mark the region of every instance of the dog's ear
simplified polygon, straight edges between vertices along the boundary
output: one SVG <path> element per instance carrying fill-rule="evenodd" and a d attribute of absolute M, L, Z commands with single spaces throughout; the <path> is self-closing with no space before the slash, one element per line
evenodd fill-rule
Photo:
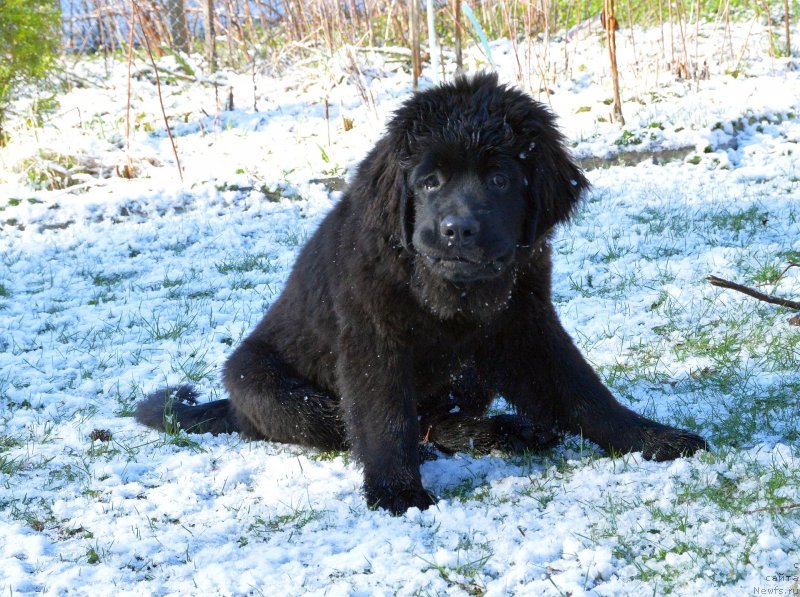
<path fill-rule="evenodd" d="M 530 246 L 547 233 L 556 225 L 569 219 L 576 208 L 583 193 L 590 185 L 584 174 L 575 162 L 565 145 L 564 138 L 555 126 L 554 117 L 546 108 L 534 103 L 535 116 L 528 121 L 530 125 L 523 136 L 527 140 L 527 145 L 520 154 L 529 196 L 531 202 L 522 244 Z"/>
<path fill-rule="evenodd" d="M 520 242 L 520 247 L 532 247 L 539 236 L 538 231 L 540 210 L 538 206 L 540 203 L 538 199 L 530 198 L 523 228 L 522 238 Z"/>
<path fill-rule="evenodd" d="M 403 172 L 400 177 L 401 190 L 400 191 L 400 218 L 401 240 L 404 249 L 413 253 L 413 247 L 412 240 L 414 229 L 415 212 L 414 207 L 414 196 L 408 182 L 408 172 Z"/>

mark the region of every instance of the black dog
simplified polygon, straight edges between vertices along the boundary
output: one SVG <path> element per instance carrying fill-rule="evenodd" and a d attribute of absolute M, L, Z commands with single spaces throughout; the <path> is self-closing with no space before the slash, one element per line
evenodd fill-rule
<path fill-rule="evenodd" d="M 495 74 L 482 74 L 415 94 L 394 114 L 386 133 L 359 166 L 349 188 L 301 252 L 282 294 L 224 365 L 224 382 L 230 398 L 196 406 L 191 387 L 155 392 L 137 407 L 137 420 L 160 429 L 171 415 L 188 431 L 219 433 L 237 431 L 251 437 L 329 449 L 350 448 L 364 469 L 364 489 L 368 503 L 399 513 L 413 506 L 425 509 L 434 500 L 421 484 L 419 444 L 422 438 L 447 451 L 541 448 L 551 444 L 562 431 L 579 433 L 610 451 L 642 451 L 646 457 L 664 460 L 692 453 L 706 444 L 697 435 L 648 420 L 617 403 L 563 330 L 551 301 L 551 231 L 569 217 L 589 183 L 566 151 L 552 113 L 519 90 L 499 85 Z M 484 416 L 490 402 L 498 393 L 516 408 L 517 415 Z"/>

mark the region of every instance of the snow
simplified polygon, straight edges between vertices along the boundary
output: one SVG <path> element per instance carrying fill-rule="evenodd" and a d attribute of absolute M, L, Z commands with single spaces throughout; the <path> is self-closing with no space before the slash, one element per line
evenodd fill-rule
<path fill-rule="evenodd" d="M 208 398 L 221 397 L 219 366 L 280 291 L 300 246 L 339 197 L 318 180 L 348 174 L 378 138 L 387 117 L 409 92 L 410 78 L 383 52 L 359 52 L 362 79 L 375 99 L 375 109 L 361 101 L 343 55 L 257 78 L 223 71 L 218 96 L 213 86 L 162 76 L 164 100 L 183 169 L 182 181 L 161 118 L 151 71 L 142 63 L 132 84 L 130 151 L 135 179 L 118 176 L 125 163 L 126 64 L 83 59 L 72 70 L 89 84 L 64 92 L 41 128 L 25 125 L 31 99 L 20 97 L 0 159 L 0 415 L 0 518 L 0 591 L 10 594 L 223 595 L 261 594 L 355 595 L 468 594 L 503 595 L 739 594 L 773 586 L 796 591 L 800 561 L 798 511 L 755 510 L 763 505 L 800 503 L 796 396 L 787 396 L 799 383 L 797 330 L 778 315 L 767 332 L 754 320 L 775 312 L 703 281 L 708 274 L 752 281 L 755 270 L 800 252 L 800 73 L 797 60 L 770 58 L 754 34 L 735 77 L 712 60 L 710 80 L 681 82 L 652 57 L 659 33 L 637 33 L 638 70 L 621 68 L 626 129 L 605 121 L 610 85 L 599 38 L 590 37 L 568 47 L 575 70 L 559 74 L 548 99 L 578 158 L 613 156 L 623 150 L 688 149 L 687 159 L 589 170 L 593 190 L 573 223 L 560 230 L 555 241 L 554 298 L 565 325 L 623 402 L 664 422 L 689 426 L 712 440 L 714 453 L 668 463 L 652 463 L 635 454 L 609 458 L 573 437 L 550 454 L 525 457 L 454 455 L 423 464 L 423 483 L 441 498 L 436 507 L 395 517 L 367 509 L 360 491 L 361 472 L 347 454 L 327 455 L 293 446 L 206 435 L 175 439 L 139 426 L 129 415 L 132 402 L 157 387 L 192 379 Z M 703 334 L 715 339 L 763 334 L 762 340 L 736 348 L 730 366 L 710 352 L 685 348 Z M 74 187 L 46 190 L 47 165 L 73 155 Z M 746 416 L 737 391 L 698 383 L 705 376 L 733 372 L 753 397 Z M 502 80 L 515 81 L 513 45 L 500 39 L 491 46 Z M 774 290 L 782 296 L 800 297 L 800 270 L 789 269 Z M 736 445 L 728 445 L 727 421 L 759 417 L 751 435 L 739 428 Z M 788 347 L 787 368 L 775 364 L 769 345 Z M 621 65 L 631 64 L 629 39 L 620 32 Z M 713 56 L 719 32 L 704 37 L 702 56 Z M 625 378 L 624 367 L 645 367 L 645 377 Z M 96 428 L 112 432 L 111 442 L 89 439 Z M 749 27 L 734 29 L 737 54 Z M 236 110 L 220 109 L 231 87 Z M 470 49 L 470 65 L 481 63 L 480 49 Z M 160 65 L 175 72 L 179 65 L 166 57 Z M 344 131 L 341 116 L 353 119 L 354 128 Z"/>

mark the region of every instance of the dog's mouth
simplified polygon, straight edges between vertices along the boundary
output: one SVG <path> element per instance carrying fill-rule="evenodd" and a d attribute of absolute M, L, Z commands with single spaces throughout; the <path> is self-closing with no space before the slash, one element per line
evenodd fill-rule
<path fill-rule="evenodd" d="M 455 283 L 465 283 L 491 279 L 497 277 L 505 271 L 512 260 L 513 252 L 508 253 L 491 259 L 481 260 L 475 259 L 465 256 L 447 256 L 428 254 L 421 254 L 429 268 L 442 278 Z"/>

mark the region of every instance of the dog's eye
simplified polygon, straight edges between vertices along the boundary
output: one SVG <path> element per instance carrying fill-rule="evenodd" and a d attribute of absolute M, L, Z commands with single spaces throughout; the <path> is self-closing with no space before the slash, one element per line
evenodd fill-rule
<path fill-rule="evenodd" d="M 502 174 L 496 174 L 491 176 L 489 180 L 490 185 L 498 189 L 505 189 L 509 183 L 509 179 L 506 175 Z"/>
<path fill-rule="evenodd" d="M 441 185 L 438 176 L 435 174 L 431 174 L 423 179 L 421 182 L 422 186 L 427 190 L 432 190 L 437 188 Z"/>

